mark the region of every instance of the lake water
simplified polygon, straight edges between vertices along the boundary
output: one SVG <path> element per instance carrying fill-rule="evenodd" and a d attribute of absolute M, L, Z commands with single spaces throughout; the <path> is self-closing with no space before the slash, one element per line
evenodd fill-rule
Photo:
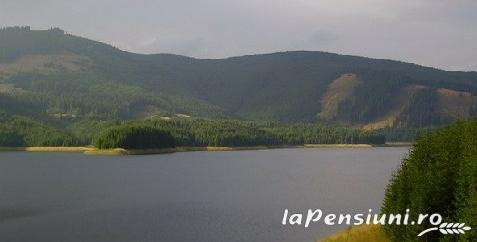
<path fill-rule="evenodd" d="M 317 149 L 284 149 L 253 151 L 213 152 L 195 152 L 141 156 L 93 156 L 71 153 L 42 153 L 8 152 L 0 153 L 0 241 L 13 242 L 77 242 L 98 241 L 105 242 L 192 241 L 225 242 L 238 241 L 277 242 L 281 241 L 292 242 L 313 241 L 343 228 L 339 226 L 327 226 L 322 223 L 313 224 L 308 228 L 281 225 L 284 208 L 303 213 L 309 209 L 321 209 L 326 213 L 366 213 L 368 209 L 379 209 L 386 185 L 391 175 L 407 152 L 407 148 L 388 148 L 348 149 L 321 148 Z"/>

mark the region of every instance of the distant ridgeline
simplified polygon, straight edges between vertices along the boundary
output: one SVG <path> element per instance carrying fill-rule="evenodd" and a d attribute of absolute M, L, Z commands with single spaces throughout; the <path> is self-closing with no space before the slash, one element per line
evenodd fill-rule
<path fill-rule="evenodd" d="M 105 122 L 120 122 L 130 120 L 140 120 L 154 116 L 171 116 L 182 114 L 194 117 L 265 121 L 276 121 L 288 123 L 326 123 L 368 130 L 383 130 L 389 140 L 404 141 L 416 136 L 417 129 L 441 126 L 460 119 L 469 119 L 477 114 L 477 72 L 449 72 L 402 62 L 316 52 L 299 51 L 237 57 L 222 59 L 199 59 L 167 54 L 145 55 L 122 51 L 109 45 L 68 34 L 57 28 L 46 30 L 32 30 L 28 27 L 0 28 L 0 109 L 12 116 L 32 118 L 43 125 L 62 132 L 76 132 L 65 128 L 74 126 L 80 129 L 83 121 L 97 120 L 99 126 Z"/>
<path fill-rule="evenodd" d="M 382 214 L 404 214 L 406 209 L 410 209 L 410 220 L 417 218 L 417 214 L 432 214 L 437 213 L 443 216 L 442 222 L 456 224 L 464 223 L 473 229 L 462 234 L 453 235 L 444 235 L 438 231 L 425 234 L 419 241 L 477 241 L 477 231 L 475 227 L 477 222 L 477 119 L 471 122 L 461 122 L 444 129 L 420 137 L 409 155 L 392 179 L 387 189 L 382 210 Z M 390 225 L 384 227 L 394 241 L 417 241 L 416 235 L 428 228 L 437 227 L 426 223 L 421 225 L 406 226 Z"/>

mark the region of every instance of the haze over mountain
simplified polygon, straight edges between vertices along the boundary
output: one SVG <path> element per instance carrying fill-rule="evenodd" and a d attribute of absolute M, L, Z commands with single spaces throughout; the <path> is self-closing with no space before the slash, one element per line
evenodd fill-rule
<path fill-rule="evenodd" d="M 138 119 L 156 115 L 167 116 L 178 114 L 208 117 L 228 117 L 251 120 L 306 121 L 327 121 L 371 129 L 390 127 L 421 127 L 444 124 L 459 119 L 467 119 L 477 114 L 477 72 L 450 72 L 397 61 L 382 60 L 320 52 L 298 51 L 236 57 L 224 59 L 199 59 L 167 54 L 145 55 L 126 52 L 105 44 L 66 34 L 60 29 L 42 30 L 31 30 L 27 27 L 0 29 L 0 108 L 8 113 L 42 119 L 67 118 L 74 121 L 85 118 L 108 119 Z"/>

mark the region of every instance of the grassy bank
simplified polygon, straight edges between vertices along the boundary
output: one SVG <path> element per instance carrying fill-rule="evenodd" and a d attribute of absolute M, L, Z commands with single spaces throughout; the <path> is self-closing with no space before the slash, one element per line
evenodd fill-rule
<path fill-rule="evenodd" d="M 88 147 L 0 147 L 0 151 L 16 151 L 37 152 L 85 152 L 90 150 L 94 150 L 94 148 Z"/>
<path fill-rule="evenodd" d="M 411 146 L 407 143 L 398 143 L 400 144 L 391 143 L 389 144 L 376 146 L 367 144 L 313 144 L 297 145 L 265 146 L 249 146 L 227 147 L 217 147 L 213 146 L 201 147 L 189 147 L 187 146 L 171 148 L 153 149 L 124 149 L 120 148 L 112 149 L 99 149 L 92 147 L 0 147 L 0 151 L 14 151 L 37 152 L 79 152 L 94 155 L 131 155 L 154 154 L 158 154 L 180 152 L 205 151 L 229 151 L 252 150 L 280 149 L 287 148 L 360 148 L 385 147 L 392 147 Z"/>
<path fill-rule="evenodd" d="M 367 144 L 306 144 L 302 147 L 309 148 L 370 148 L 375 146 L 368 144 Z"/>
<path fill-rule="evenodd" d="M 390 242 L 380 225 L 366 225 L 350 228 L 324 239 L 318 242 Z"/>
<path fill-rule="evenodd" d="M 112 149 L 91 149 L 84 152 L 85 154 L 108 155 L 135 155 L 158 154 L 170 153 L 181 152 L 207 151 L 229 151 L 252 150 L 277 149 L 280 148 L 300 148 L 300 146 L 262 146 L 240 147 L 215 147 L 209 146 L 207 147 L 177 147 L 173 148 L 151 149 L 124 149 L 120 148 Z"/>
<path fill-rule="evenodd" d="M 409 147 L 415 144 L 416 143 L 408 142 L 388 142 L 383 146 L 394 147 Z"/>

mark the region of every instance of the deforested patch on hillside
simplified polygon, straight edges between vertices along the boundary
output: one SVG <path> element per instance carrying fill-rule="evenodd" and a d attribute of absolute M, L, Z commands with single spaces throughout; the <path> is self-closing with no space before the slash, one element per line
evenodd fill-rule
<path fill-rule="evenodd" d="M 54 71 L 79 71 L 83 68 L 88 66 L 91 64 L 91 60 L 89 58 L 68 52 L 63 52 L 55 54 L 31 55 L 26 55 L 21 57 L 17 59 L 12 62 L 4 63 L 0 63 L 0 76 L 7 76 L 12 74 L 37 71 L 41 73 L 48 73 Z"/>
<path fill-rule="evenodd" d="M 23 93 L 26 91 L 24 90 L 16 87 L 12 84 L 2 83 L 0 83 L 0 94 L 14 95 L 18 95 Z"/>
<path fill-rule="evenodd" d="M 472 95 L 470 92 L 462 92 L 449 89 L 441 88 L 437 89 L 438 97 L 438 107 L 437 112 L 440 116 L 454 120 L 455 119 L 467 119 L 471 117 L 471 115 L 476 113 L 477 109 L 477 96 Z"/>
<path fill-rule="evenodd" d="M 362 83 L 355 74 L 350 73 L 348 74 L 344 74 L 330 84 L 326 92 L 323 96 L 321 102 L 321 111 L 319 114 L 319 118 L 327 120 L 336 120 L 339 104 L 352 97 L 357 86 L 358 86 Z"/>
<path fill-rule="evenodd" d="M 406 108 L 413 104 L 411 102 L 412 98 L 411 97 L 415 95 L 420 91 L 426 88 L 425 86 L 412 84 L 411 85 L 405 86 L 399 94 L 394 103 L 393 107 L 382 117 L 373 122 L 371 122 L 366 124 L 361 127 L 365 130 L 374 130 L 393 127 L 397 126 L 397 121 L 399 117 L 403 112 Z"/>

